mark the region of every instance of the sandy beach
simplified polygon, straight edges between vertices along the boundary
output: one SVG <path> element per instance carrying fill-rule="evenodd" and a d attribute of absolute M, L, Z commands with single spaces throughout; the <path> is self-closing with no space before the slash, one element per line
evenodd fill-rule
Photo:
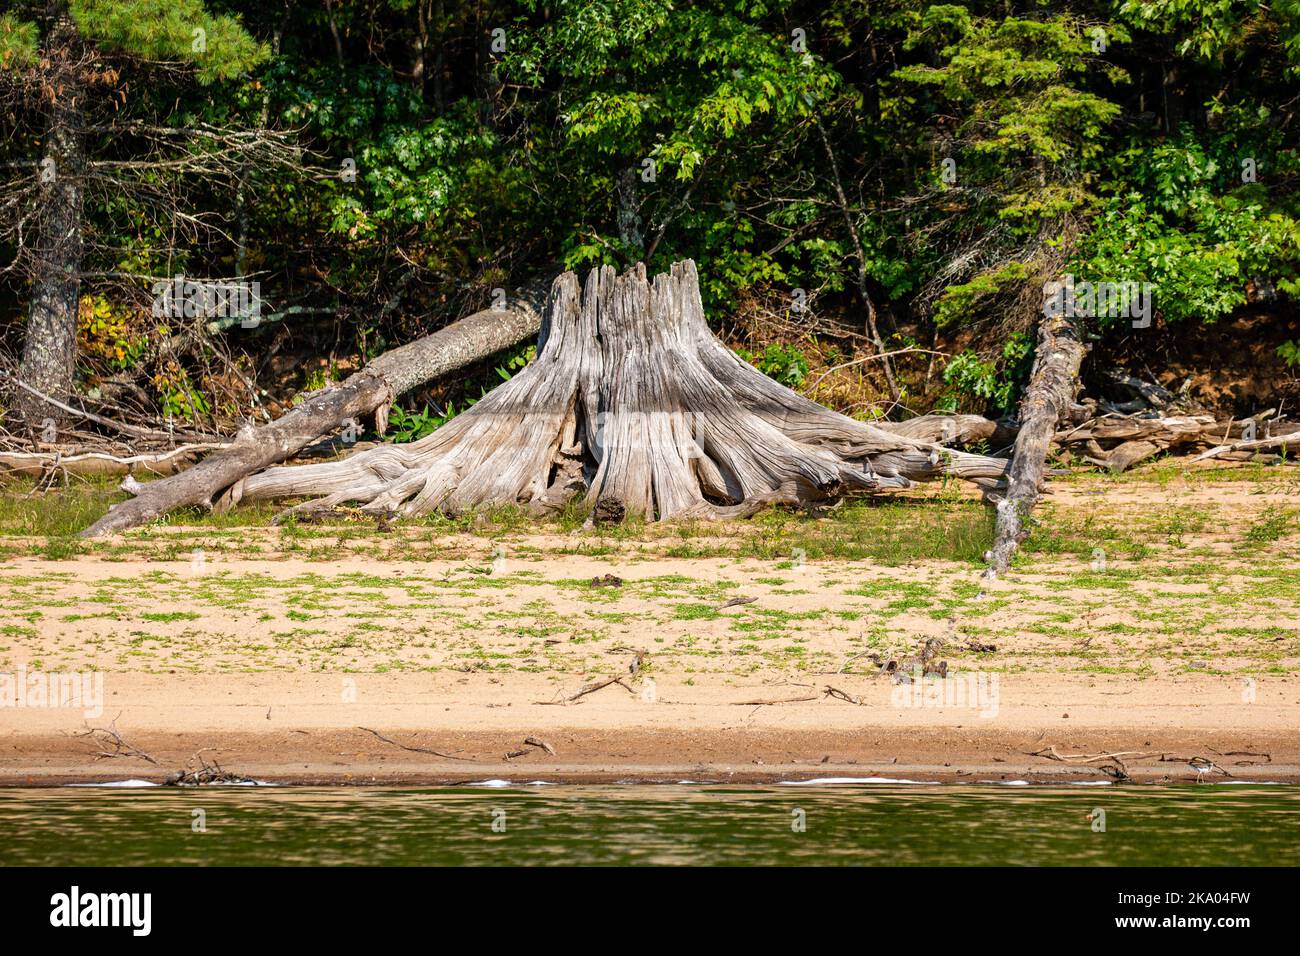
<path fill-rule="evenodd" d="M 1287 482 L 1108 483 L 1093 479 L 1058 485 L 1044 517 L 1072 539 L 1059 549 L 1033 552 L 1005 578 L 986 583 L 974 562 L 924 558 L 889 563 L 860 555 L 819 556 L 839 518 L 798 520 L 759 558 L 752 543 L 762 525 L 610 538 L 524 531 L 436 534 L 418 526 L 387 533 L 326 526 L 292 534 L 260 528 L 158 527 L 53 558 L 44 543 L 13 538 L 0 570 L 0 672 L 0 704 L 0 784 L 25 786 L 131 779 L 156 780 L 203 763 L 269 782 L 374 784 L 482 780 L 771 780 L 848 776 L 956 780 L 1078 780 L 1193 781 L 1192 757 L 1212 761 L 1216 780 L 1300 779 L 1300 638 L 1294 522 L 1277 523 L 1293 492 Z"/>

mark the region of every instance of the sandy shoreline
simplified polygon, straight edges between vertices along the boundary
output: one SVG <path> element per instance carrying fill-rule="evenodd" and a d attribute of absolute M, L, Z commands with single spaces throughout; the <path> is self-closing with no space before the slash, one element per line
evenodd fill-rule
<path fill-rule="evenodd" d="M 564 706 L 538 702 L 557 698 L 556 682 L 536 675 L 171 675 L 107 674 L 103 713 L 94 719 L 73 708 L 0 709 L 0 786 L 44 786 L 129 779 L 160 781 L 199 754 L 230 771 L 270 782 L 315 785 L 432 785 L 489 780 L 576 782 L 650 781 L 754 782 L 835 777 L 872 777 L 975 782 L 1108 780 L 1097 767 L 1030 755 L 1054 746 L 1061 755 L 1121 753 L 1132 782 L 1189 783 L 1197 778 L 1185 760 L 1198 756 L 1212 759 L 1232 775 L 1215 780 L 1300 782 L 1300 707 L 1293 678 L 1260 678 L 1248 705 L 1232 680 L 1206 676 L 1153 680 L 1046 675 L 1001 675 L 996 716 L 983 717 L 976 707 L 901 706 L 888 679 L 841 675 L 826 679 L 861 703 L 823 695 L 800 701 L 821 686 L 659 679 L 653 701 L 614 684 Z M 103 735 L 86 737 L 88 728 L 110 728 L 157 763 L 134 756 L 99 756 L 118 748 Z M 525 740 L 549 744 L 554 754 Z"/>
<path fill-rule="evenodd" d="M 902 561 L 869 556 L 877 537 L 890 555 L 915 544 L 932 518 L 968 528 L 966 505 L 941 500 L 813 518 L 784 515 L 699 529 L 653 529 L 625 538 L 501 529 L 484 536 L 407 527 L 382 533 L 355 524 L 294 530 L 160 526 L 102 543 L 95 553 L 30 550 L 0 558 L 0 699 L 19 673 L 103 681 L 95 706 L 0 706 L 0 787 L 164 777 L 203 758 L 235 773 L 270 781 L 324 784 L 445 783 L 494 779 L 759 781 L 841 776 L 955 780 L 1109 780 L 1096 765 L 1032 755 L 1053 747 L 1062 755 L 1120 754 L 1132 781 L 1192 782 L 1191 757 L 1215 761 L 1237 780 L 1300 781 L 1300 539 L 1293 481 L 1087 480 L 1058 485 L 1040 517 L 1060 539 L 995 582 L 984 581 L 973 563 L 940 556 Z M 908 669 L 929 644 L 949 678 L 918 696 L 880 672 L 880 662 Z M 107 728 L 156 761 L 114 755 Z M 620 678 L 578 698 L 585 686 Z"/>

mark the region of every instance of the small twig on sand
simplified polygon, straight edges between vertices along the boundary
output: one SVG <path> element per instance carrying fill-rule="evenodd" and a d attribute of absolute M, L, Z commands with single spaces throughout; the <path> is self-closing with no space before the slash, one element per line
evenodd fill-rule
<path fill-rule="evenodd" d="M 472 762 L 476 758 L 459 756 L 432 749 L 407 745 L 385 736 L 372 729 L 358 726 L 357 729 L 370 733 L 382 741 L 389 744 L 410 752 L 424 753 L 448 759 Z"/>
<path fill-rule="evenodd" d="M 715 610 L 723 610 L 732 607 L 754 603 L 757 599 L 753 597 L 742 597 L 744 596 L 730 599 L 717 607 Z"/>
<path fill-rule="evenodd" d="M 871 657 L 874 653 L 870 651 L 866 651 L 851 656 L 844 661 L 841 665 L 834 673 L 841 674 L 854 662 L 864 657 Z M 880 655 L 874 655 L 878 658 Z"/>
<path fill-rule="evenodd" d="M 858 706 L 867 706 L 864 701 L 837 688 L 827 685 L 824 691 L 824 695 L 848 702 Z"/>
<path fill-rule="evenodd" d="M 556 752 L 552 746 L 545 740 L 534 736 L 530 736 L 525 739 L 524 744 L 544 750 L 548 755 L 555 756 Z"/>
<path fill-rule="evenodd" d="M 617 675 L 595 682 L 586 686 L 570 697 L 559 700 L 536 702 L 542 705 L 564 705 L 574 702 L 587 695 L 595 692 L 613 684 L 618 684 L 631 693 L 636 693 L 624 681 L 624 675 Z"/>
<path fill-rule="evenodd" d="M 635 691 L 623 681 L 626 675 L 615 675 L 589 684 L 570 697 L 559 700 L 535 702 L 541 705 L 564 705 L 574 702 L 587 695 L 617 683 L 631 694 L 635 695 Z M 630 662 L 628 670 L 630 675 L 636 675 L 640 670 L 643 662 L 648 652 L 644 650 L 637 650 L 634 659 Z"/>
<path fill-rule="evenodd" d="M 1266 753 L 1245 751 L 1239 751 L 1221 752 L 1213 748 L 1206 748 L 1211 752 L 1221 757 L 1263 757 L 1265 763 L 1271 763 L 1272 758 L 1270 753 Z M 1251 766 L 1255 765 L 1255 761 L 1243 761 L 1239 760 L 1234 762 L 1234 765 L 1241 766 Z"/>
<path fill-rule="evenodd" d="M 798 697 L 770 700 L 753 700 L 732 702 L 732 706 L 768 706 L 787 703 L 808 702 L 820 700 L 826 697 L 830 697 L 860 706 L 867 706 L 866 702 L 861 699 L 830 685 L 825 685 L 820 693 Z"/>
<path fill-rule="evenodd" d="M 767 706 L 785 703 L 804 702 L 808 702 L 821 699 L 822 694 L 815 694 L 813 695 L 790 698 L 771 700 L 752 700 L 732 702 L 732 706 Z"/>

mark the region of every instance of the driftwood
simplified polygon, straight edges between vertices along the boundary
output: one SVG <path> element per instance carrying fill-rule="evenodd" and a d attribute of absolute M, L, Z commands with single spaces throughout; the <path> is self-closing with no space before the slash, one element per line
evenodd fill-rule
<path fill-rule="evenodd" d="M 1053 441 L 1059 446 L 1077 452 L 1087 461 L 1115 472 L 1121 472 L 1158 453 L 1173 450 L 1187 452 L 1211 446 L 1210 450 L 1191 459 L 1189 464 L 1242 451 L 1252 451 L 1288 445 L 1300 445 L 1300 423 L 1265 421 L 1271 410 L 1248 419 L 1219 421 L 1207 413 L 1162 415 L 1151 412 L 1123 415 L 1109 414 L 1088 420 L 1075 427 L 1058 431 Z M 1268 431 L 1268 435 L 1257 439 L 1244 437 L 1258 432 Z"/>
<path fill-rule="evenodd" d="M 510 347 L 534 334 L 540 326 L 542 291 L 534 287 L 524 290 L 506 310 L 490 309 L 470 315 L 424 338 L 381 355 L 343 382 L 307 396 L 301 404 L 272 423 L 243 429 L 232 444 L 183 473 L 142 486 L 135 498 L 118 504 L 82 534 L 88 537 L 124 530 L 185 506 L 222 507 L 239 499 L 224 494 L 246 476 L 287 459 L 322 436 L 373 416 L 379 434 L 385 431 L 388 409 L 396 397 L 434 378 Z"/>
<path fill-rule="evenodd" d="M 876 426 L 892 433 L 924 441 L 934 442 L 946 445 L 955 444 L 971 444 L 979 441 L 992 439 L 997 429 L 997 423 L 978 415 L 965 414 L 957 415 L 930 414 L 899 422 L 875 422 Z"/>
<path fill-rule="evenodd" d="M 1300 448 L 1300 423 L 1291 423 L 1285 431 L 1266 438 L 1242 441 L 1217 446 L 1193 459 L 1192 463 L 1218 457 L 1227 457 L 1234 453 L 1245 451 L 1253 452 L 1269 448 L 1282 447 Z"/>
<path fill-rule="evenodd" d="M 1300 448 L 1300 423 L 1268 419 L 1276 411 L 1271 409 L 1246 419 L 1219 420 L 1205 411 L 1165 415 L 1151 408 L 1136 412 L 1094 414 L 1097 404 L 1089 399 L 1084 406 L 1075 406 L 1059 424 L 1050 444 L 1097 466 L 1119 473 L 1157 454 L 1168 451 L 1195 455 L 1187 460 L 1189 465 L 1213 458 L 1244 460 L 1254 458 L 1257 452 L 1274 448 Z M 986 430 L 994 434 L 993 443 L 1015 440 L 1018 430 L 1004 422 L 995 423 L 975 416 L 959 416 L 976 422 L 963 428 L 956 441 L 970 440 L 967 435 L 979 436 Z M 925 416 L 919 425 L 933 432 L 937 416 Z M 1103 403 L 1108 408 L 1118 407 L 1113 403 Z M 1245 436 L 1262 433 L 1261 437 L 1249 438 Z"/>
<path fill-rule="evenodd" d="M 405 744 L 388 737 L 370 728 L 358 726 L 357 729 L 369 733 L 381 741 L 406 751 L 431 755 L 446 759 L 464 761 L 471 761 L 475 758 L 463 757 L 433 749 Z"/>
<path fill-rule="evenodd" d="M 76 450 L 45 452 L 20 452 L 0 451 L 0 477 L 15 475 L 34 477 L 42 477 L 53 471 L 75 476 L 148 474 L 165 476 L 176 474 L 192 466 L 201 454 L 228 447 L 223 443 L 196 443 L 183 445 L 167 451 L 120 455 L 99 451 Z"/>
<path fill-rule="evenodd" d="M 395 519 L 435 511 L 453 514 L 481 507 L 520 504 L 535 512 L 558 509 L 575 496 L 583 497 L 592 524 L 637 515 L 652 519 L 745 517 L 774 504 L 799 504 L 830 499 L 848 492 L 899 489 L 949 473 L 992 488 L 1005 471 L 1006 461 L 951 450 L 842 416 L 774 382 L 724 347 L 706 326 L 694 263 L 687 260 L 649 281 L 641 264 L 621 277 L 608 267 L 592 270 L 583 289 L 572 272 L 555 279 L 533 363 L 433 434 L 408 445 L 382 445 L 336 462 L 273 468 L 242 479 L 230 490 L 230 500 L 309 497 L 286 514 L 326 512 L 345 502 L 359 502 L 363 512 Z"/>
<path fill-rule="evenodd" d="M 1008 492 L 998 503 L 994 543 L 987 555 L 988 565 L 986 576 L 991 578 L 1006 570 L 1019 543 L 1027 536 L 1029 515 L 1039 498 L 1046 468 L 1046 457 L 1058 423 L 1071 407 L 1078 388 L 1079 369 L 1086 350 L 1071 317 L 1063 311 L 1045 316 L 1041 324 L 1034 366 L 1020 409 L 1020 426 L 1013 450 Z"/>

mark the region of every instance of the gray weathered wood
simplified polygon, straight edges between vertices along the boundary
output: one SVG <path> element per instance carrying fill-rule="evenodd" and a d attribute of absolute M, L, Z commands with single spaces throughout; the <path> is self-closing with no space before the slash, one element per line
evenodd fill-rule
<path fill-rule="evenodd" d="M 582 495 L 593 519 L 638 514 L 657 519 L 737 517 L 774 504 L 826 500 L 846 492 L 894 489 L 949 473 L 991 485 L 1003 475 L 1006 461 L 959 452 L 845 417 L 780 386 L 724 347 L 709 330 L 701 303 L 694 263 L 686 260 L 650 281 L 642 265 L 619 277 L 609 266 L 591 271 L 582 289 L 575 274 L 565 273 L 552 286 L 534 363 L 434 433 L 412 444 L 380 446 L 335 462 L 274 468 L 247 477 L 232 488 L 230 500 L 311 497 L 294 512 L 326 510 L 351 501 L 371 513 L 397 518 L 438 510 L 453 513 L 491 505 L 520 504 L 538 510 L 557 508 L 574 495 Z"/>
<path fill-rule="evenodd" d="M 424 338 L 381 355 L 341 383 L 317 392 L 280 418 L 263 426 L 241 430 L 234 443 L 184 472 L 140 486 L 135 497 L 112 507 L 106 515 L 82 533 L 88 537 L 119 531 L 150 521 L 180 507 L 227 507 L 239 500 L 238 484 L 244 477 L 287 459 L 322 436 L 374 415 L 381 434 L 394 397 L 431 379 L 505 349 L 535 334 L 540 325 L 544 292 L 532 286 L 508 303 L 508 310 L 486 309 L 460 320 Z"/>
<path fill-rule="evenodd" d="M 1040 327 L 1035 361 L 1020 409 L 1020 426 L 1013 450 L 1006 495 L 998 502 L 994 544 L 987 555 L 988 565 L 986 576 L 991 578 L 1006 570 L 1016 549 L 1028 533 L 1026 520 L 1039 498 L 1046 467 L 1046 457 L 1059 421 L 1072 403 L 1079 386 L 1079 369 L 1086 349 L 1070 316 L 1063 313 L 1044 317 Z"/>

